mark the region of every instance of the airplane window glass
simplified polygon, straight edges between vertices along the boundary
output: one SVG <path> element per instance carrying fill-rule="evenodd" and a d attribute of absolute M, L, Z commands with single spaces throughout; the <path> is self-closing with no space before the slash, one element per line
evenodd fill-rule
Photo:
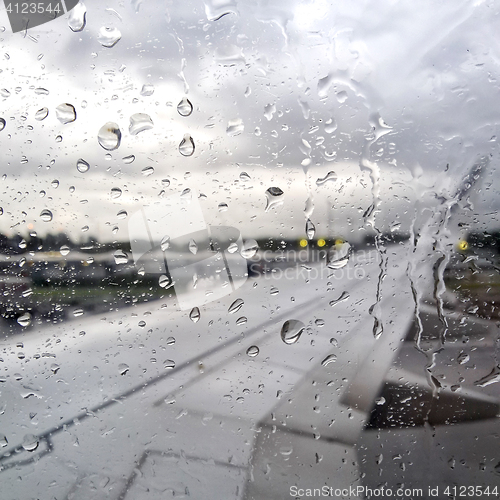
<path fill-rule="evenodd" d="M 500 84 L 497 1 L 452 2 L 285 0 L 85 1 L 5 2 L 0 14 L 0 152 L 0 475 L 2 499 L 155 499 L 178 498 L 265 499 L 318 497 L 357 498 L 499 498 L 500 486 L 498 447 L 500 403 L 500 326 L 499 122 L 496 106 Z"/>

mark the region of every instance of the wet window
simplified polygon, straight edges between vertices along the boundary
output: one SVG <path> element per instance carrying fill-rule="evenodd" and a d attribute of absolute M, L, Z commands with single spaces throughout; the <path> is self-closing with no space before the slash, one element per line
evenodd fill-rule
<path fill-rule="evenodd" d="M 498 5 L 491 0 L 451 3 L 215 0 L 94 2 L 50 1 L 36 3 L 7 1 L 0 13 L 0 193 L 0 475 L 2 499 L 246 499 L 328 497 L 345 498 L 497 498 L 500 494 L 499 422 L 500 406 L 500 259 L 498 114 L 499 88 Z"/>

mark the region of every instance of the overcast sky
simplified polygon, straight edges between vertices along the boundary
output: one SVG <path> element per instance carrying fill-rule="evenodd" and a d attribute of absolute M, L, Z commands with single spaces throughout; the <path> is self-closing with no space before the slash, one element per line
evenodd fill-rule
<path fill-rule="evenodd" d="M 341 234 L 356 240 L 366 232 L 362 215 L 373 201 L 372 181 L 379 179 L 375 224 L 382 230 L 411 224 L 416 200 L 438 205 L 440 196 L 449 196 L 479 156 L 491 155 L 491 161 L 468 204 L 471 220 L 476 214 L 485 227 L 497 226 L 498 170 L 500 25 L 498 2 L 374 1 L 223 1 L 89 1 L 85 2 L 87 23 L 82 32 L 72 32 L 65 16 L 24 33 L 11 34 L 5 10 L 0 11 L 1 39 L 1 112 L 7 126 L 0 133 L 1 232 L 66 231 L 77 239 L 90 234 L 104 240 L 127 239 L 127 218 L 117 217 L 122 210 L 130 214 L 143 204 L 161 206 L 162 197 L 190 188 L 206 195 L 201 201 L 208 223 L 233 225 L 250 236 L 304 236 L 306 200 L 313 200 L 308 213 L 321 235 Z M 98 130 L 107 122 L 117 123 L 123 135 L 119 149 L 107 152 L 97 143 Z M 129 132 L 130 116 L 146 112 L 154 126 L 134 136 Z M 283 204 L 266 212 L 266 189 L 274 185 L 285 191 Z M 56 118 L 56 106 L 72 103 L 78 117 L 65 125 Z M 191 157 L 182 156 L 177 149 L 185 134 L 191 134 L 197 148 Z M 122 36 L 112 48 L 102 46 L 100 31 L 117 29 Z M 180 116 L 175 107 L 186 95 L 195 108 L 189 117 Z M 315 181 L 334 171 L 338 179 L 318 186 Z M 85 174 L 75 168 L 80 157 L 91 165 Z M 54 213 L 52 221 L 44 223 L 39 215 L 44 208 Z M 44 120 L 36 120 L 35 113 L 45 106 L 50 112 Z M 113 187 L 123 191 L 117 199 L 111 195 Z M 218 211 L 221 203 L 227 204 L 227 211 Z M 134 154 L 132 164 L 122 159 Z M 244 171 L 251 179 L 239 178 Z"/>

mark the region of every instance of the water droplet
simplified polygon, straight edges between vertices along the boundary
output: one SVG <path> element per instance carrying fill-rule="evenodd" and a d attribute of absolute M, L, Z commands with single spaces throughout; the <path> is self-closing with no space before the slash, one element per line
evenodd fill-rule
<path fill-rule="evenodd" d="M 268 121 L 272 120 L 273 116 L 274 115 L 276 111 L 276 107 L 275 104 L 269 104 L 265 106 L 264 111 L 264 115 Z"/>
<path fill-rule="evenodd" d="M 232 254 L 238 251 L 238 246 L 235 242 L 231 242 L 227 249 L 227 251 L 231 254 Z"/>
<path fill-rule="evenodd" d="M 0 447 L 6 447 L 8 445 L 8 441 L 5 435 L 4 434 L 0 434 Z M 3 414 L 3 412 L 0 413 L 1 414 Z"/>
<path fill-rule="evenodd" d="M 122 210 L 117 213 L 117 218 L 119 219 L 123 219 L 127 217 L 128 215 L 128 213 L 124 210 Z"/>
<path fill-rule="evenodd" d="M 99 30 L 98 39 L 99 43 L 100 42 L 103 47 L 111 48 L 116 45 L 121 38 L 121 32 L 117 28 L 103 27 Z"/>
<path fill-rule="evenodd" d="M 154 86 L 151 84 L 144 84 L 141 89 L 140 94 L 143 96 L 149 96 L 153 95 L 154 91 Z"/>
<path fill-rule="evenodd" d="M 489 374 L 474 383 L 474 385 L 478 386 L 479 387 L 485 387 L 494 383 L 500 382 L 500 366 L 497 366 L 493 368 L 493 369 Z"/>
<path fill-rule="evenodd" d="M 163 288 L 168 288 L 172 283 L 171 279 L 167 276 L 165 275 L 161 275 L 159 279 L 159 286 Z"/>
<path fill-rule="evenodd" d="M 227 125 L 226 132 L 228 136 L 233 137 L 241 134 L 244 130 L 244 124 L 242 119 L 238 118 L 238 119 L 229 120 L 228 124 Z"/>
<path fill-rule="evenodd" d="M 293 344 L 297 342 L 305 329 L 305 325 L 301 321 L 295 320 L 287 320 L 283 325 L 281 331 L 281 338 L 285 344 Z"/>
<path fill-rule="evenodd" d="M 241 309 L 244 304 L 244 301 L 240 298 L 238 299 L 237 299 L 230 305 L 228 309 L 228 313 L 232 314 L 235 313 Z"/>
<path fill-rule="evenodd" d="M 98 142 L 104 149 L 109 151 L 117 149 L 120 145 L 121 141 L 121 132 L 117 124 L 113 122 L 108 122 L 102 126 L 98 133 Z"/>
<path fill-rule="evenodd" d="M 386 401 L 384 397 L 379 397 L 375 399 L 376 406 L 377 405 L 383 405 L 387 402 Z"/>
<path fill-rule="evenodd" d="M 344 301 L 350 298 L 350 294 L 346 291 L 344 291 L 338 298 L 329 302 L 329 305 L 332 307 L 338 304 L 339 303 Z"/>
<path fill-rule="evenodd" d="M 40 109 L 35 113 L 35 118 L 37 121 L 41 121 L 45 119 L 48 116 L 49 112 L 48 108 L 44 107 Z"/>
<path fill-rule="evenodd" d="M 322 366 L 326 366 L 336 361 L 337 360 L 337 356 L 335 354 L 331 354 L 324 358 L 324 359 L 321 363 Z"/>
<path fill-rule="evenodd" d="M 82 31 L 85 27 L 86 23 L 86 7 L 82 2 L 78 2 L 74 8 L 70 11 L 68 20 L 68 24 L 70 28 L 73 32 L 78 32 Z"/>
<path fill-rule="evenodd" d="M 195 150 L 195 146 L 194 142 L 192 138 L 189 134 L 185 134 L 184 137 L 179 145 L 179 150 L 180 154 L 187 157 L 193 155 L 193 154 Z"/>
<path fill-rule="evenodd" d="M 463 364 L 467 363 L 470 359 L 470 355 L 464 352 L 462 352 L 458 355 L 457 360 L 459 364 Z"/>
<path fill-rule="evenodd" d="M 337 176 L 335 172 L 331 171 L 330 171 L 322 178 L 318 178 L 316 181 L 316 185 L 319 186 L 324 184 L 329 181 L 335 182 L 337 180 Z"/>
<path fill-rule="evenodd" d="M 43 88 L 37 88 L 34 90 L 35 94 L 40 95 L 49 95 L 49 91 L 47 89 Z"/>
<path fill-rule="evenodd" d="M 5 128 L 6 124 L 6 123 L 5 119 L 1 118 L 0 119 L 0 131 L 1 131 Z"/>
<path fill-rule="evenodd" d="M 82 308 L 78 308 L 73 311 L 73 316 L 75 317 L 79 317 L 83 315 L 84 314 L 84 310 Z"/>
<path fill-rule="evenodd" d="M 315 232 L 315 227 L 313 223 L 312 223 L 310 219 L 307 219 L 306 226 L 306 234 L 308 239 L 311 240 L 314 238 Z"/>
<path fill-rule="evenodd" d="M 128 364 L 122 363 L 118 365 L 118 368 L 120 375 L 124 376 L 129 370 L 129 366 L 127 365 Z"/>
<path fill-rule="evenodd" d="M 271 187 L 266 190 L 267 205 L 266 203 L 265 212 L 269 211 L 272 207 L 277 207 L 283 204 L 284 198 L 284 192 L 280 188 L 276 187 Z"/>
<path fill-rule="evenodd" d="M 24 450 L 31 452 L 35 451 L 38 447 L 39 443 L 39 441 L 38 437 L 32 434 L 28 434 L 24 436 L 22 443 Z"/>
<path fill-rule="evenodd" d="M 239 326 L 244 324 L 247 323 L 247 318 L 245 316 L 238 318 L 236 321 L 236 325 L 238 325 Z"/>
<path fill-rule="evenodd" d="M 116 199 L 120 197 L 122 194 L 122 190 L 119 188 L 115 187 L 111 189 L 111 197 L 112 199 Z"/>
<path fill-rule="evenodd" d="M 191 311 L 189 315 L 189 318 L 195 323 L 197 323 L 199 321 L 200 317 L 200 311 L 198 307 L 194 307 Z"/>
<path fill-rule="evenodd" d="M 53 374 L 57 374 L 57 373 L 60 369 L 60 365 L 54 363 L 52 364 L 51 364 L 50 368 L 53 373 Z"/>
<path fill-rule="evenodd" d="M 323 327 L 325 325 L 325 321 L 322 319 L 319 318 L 315 320 L 315 325 L 319 327 Z"/>
<path fill-rule="evenodd" d="M 208 21 L 217 21 L 226 15 L 233 13 L 237 13 L 237 8 L 235 0 L 205 0 L 205 11 Z"/>
<path fill-rule="evenodd" d="M 84 173 L 88 171 L 90 167 L 89 163 L 86 161 L 80 158 L 77 162 L 77 169 L 80 173 Z"/>
<path fill-rule="evenodd" d="M 168 345 L 174 345 L 176 341 L 174 337 L 173 338 L 172 336 L 167 338 L 166 343 Z"/>
<path fill-rule="evenodd" d="M 123 158 L 122 159 L 125 164 L 130 164 L 135 160 L 135 156 L 134 155 L 130 155 Z"/>
<path fill-rule="evenodd" d="M 192 103 L 185 97 L 180 100 L 177 106 L 177 110 L 180 115 L 184 117 L 191 115 L 193 108 Z"/>
<path fill-rule="evenodd" d="M 31 321 L 31 314 L 27 313 L 25 313 L 20 316 L 17 319 L 18 324 L 24 327 L 30 325 Z"/>
<path fill-rule="evenodd" d="M 60 182 L 56 179 L 51 182 L 51 186 L 52 188 L 56 189 L 58 188 L 60 183 L 58 183 Z"/>
<path fill-rule="evenodd" d="M 271 287 L 270 291 L 270 295 L 274 296 L 278 294 L 279 293 L 279 289 L 273 286 L 274 287 Z"/>
<path fill-rule="evenodd" d="M 161 241 L 160 244 L 161 249 L 162 251 L 166 251 L 169 248 L 170 244 L 170 237 L 168 236 L 164 236 Z"/>
<path fill-rule="evenodd" d="M 196 243 L 193 239 L 191 239 L 188 246 L 189 250 L 192 254 L 196 254 L 198 250 L 198 247 Z"/>
<path fill-rule="evenodd" d="M 115 263 L 119 265 L 122 264 L 126 264 L 128 261 L 128 257 L 126 253 L 122 250 L 116 250 L 113 255 L 115 260 Z"/>
<path fill-rule="evenodd" d="M 154 167 L 150 166 L 146 167 L 141 170 L 141 174 L 144 176 L 148 176 L 153 174 L 154 172 Z"/>
<path fill-rule="evenodd" d="M 250 240 L 245 240 L 242 246 L 241 252 L 240 253 L 243 258 L 248 259 L 252 258 L 257 252 L 259 248 L 257 241 L 253 239 L 248 239 Z"/>
<path fill-rule="evenodd" d="M 251 346 L 247 349 L 246 354 L 250 357 L 255 357 L 259 354 L 260 350 L 259 350 L 258 346 L 252 345 L 254 346 Z"/>
<path fill-rule="evenodd" d="M 60 247 L 60 251 L 61 255 L 65 256 L 69 254 L 70 253 L 70 249 L 69 246 L 65 245 L 63 245 Z"/>
<path fill-rule="evenodd" d="M 220 212 L 224 212 L 228 210 L 228 206 L 227 203 L 220 203 L 218 206 L 219 213 Z"/>
<path fill-rule="evenodd" d="M 11 95 L 10 91 L 9 90 L 4 88 L 5 89 L 1 89 L 0 93 L 2 97 L 7 98 Z"/>
<path fill-rule="evenodd" d="M 352 253 L 352 248 L 349 243 L 345 242 L 339 242 L 330 248 L 328 256 L 328 267 L 335 270 L 342 268 L 347 264 L 350 257 Z"/>
<path fill-rule="evenodd" d="M 154 125 L 152 119 L 148 114 L 142 113 L 136 113 L 130 117 L 130 122 L 129 131 L 131 135 L 136 135 L 144 131 L 152 129 Z"/>
<path fill-rule="evenodd" d="M 53 219 L 53 215 L 51 211 L 47 209 L 45 209 L 41 211 L 40 216 L 41 220 L 45 222 L 49 222 Z"/>
<path fill-rule="evenodd" d="M 241 172 L 239 176 L 240 180 L 245 181 L 251 180 L 251 178 L 247 172 Z"/>
<path fill-rule="evenodd" d="M 168 359 L 163 362 L 164 369 L 167 370 L 174 369 L 176 364 L 175 365 L 175 361 L 170 359 Z"/>
<path fill-rule="evenodd" d="M 75 121 L 77 117 L 75 109 L 73 105 L 67 103 L 63 103 L 56 108 L 56 117 L 61 123 L 66 124 Z"/>

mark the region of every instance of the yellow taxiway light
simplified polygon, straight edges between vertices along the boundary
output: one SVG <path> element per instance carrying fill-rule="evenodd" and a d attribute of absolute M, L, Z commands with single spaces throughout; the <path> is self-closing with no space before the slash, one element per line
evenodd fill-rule
<path fill-rule="evenodd" d="M 322 238 L 317 241 L 317 245 L 320 247 L 322 247 L 326 245 L 326 241 Z"/>
<path fill-rule="evenodd" d="M 458 242 L 457 246 L 460 251 L 464 251 L 468 249 L 469 247 L 468 242 L 464 240 L 462 240 Z"/>
<path fill-rule="evenodd" d="M 303 248 L 307 246 L 308 244 L 307 240 L 305 239 L 301 239 L 299 243 L 299 245 Z"/>

